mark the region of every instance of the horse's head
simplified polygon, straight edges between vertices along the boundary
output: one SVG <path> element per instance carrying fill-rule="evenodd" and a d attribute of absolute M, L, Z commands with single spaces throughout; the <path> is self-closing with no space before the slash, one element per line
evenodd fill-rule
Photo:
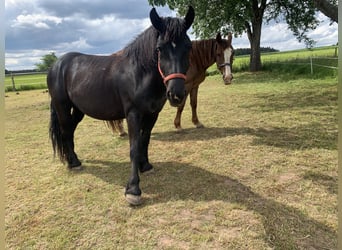
<path fill-rule="evenodd" d="M 233 78 L 232 71 L 233 60 L 234 54 L 234 50 L 231 44 L 232 40 L 232 35 L 230 32 L 228 35 L 228 39 L 222 39 L 220 33 L 218 33 L 216 39 L 216 41 L 218 45 L 216 51 L 216 62 L 217 66 L 221 73 L 222 73 L 224 82 L 226 85 L 231 84 Z"/>
<path fill-rule="evenodd" d="M 186 32 L 190 27 L 194 19 L 194 9 L 190 6 L 184 19 L 167 17 L 169 18 L 161 18 L 153 8 L 150 13 L 150 19 L 154 28 L 159 32 L 156 49 L 158 60 L 158 69 L 166 87 L 166 95 L 169 101 L 172 106 L 179 106 L 182 102 L 185 96 L 185 86 L 186 72 L 189 66 L 189 52 L 191 48 L 191 42 Z"/>

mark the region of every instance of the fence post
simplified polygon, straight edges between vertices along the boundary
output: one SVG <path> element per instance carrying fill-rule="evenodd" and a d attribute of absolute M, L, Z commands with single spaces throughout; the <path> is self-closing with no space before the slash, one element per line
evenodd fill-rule
<path fill-rule="evenodd" d="M 312 57 L 310 57 L 310 62 L 311 70 L 311 74 L 313 74 L 313 66 Z"/>
<path fill-rule="evenodd" d="M 15 91 L 16 91 L 15 83 L 13 73 L 11 73 L 12 87 L 14 92 Z"/>

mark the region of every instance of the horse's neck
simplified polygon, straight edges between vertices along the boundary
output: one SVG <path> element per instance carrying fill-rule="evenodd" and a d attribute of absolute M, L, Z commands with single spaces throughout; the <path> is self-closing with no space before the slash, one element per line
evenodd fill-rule
<path fill-rule="evenodd" d="M 191 65 L 193 66 L 197 66 L 197 68 L 201 68 L 205 70 L 213 64 L 215 63 L 216 59 L 216 48 L 217 44 L 215 39 L 208 39 L 206 40 L 202 40 L 194 41 L 192 45 L 191 55 L 190 60 Z"/>

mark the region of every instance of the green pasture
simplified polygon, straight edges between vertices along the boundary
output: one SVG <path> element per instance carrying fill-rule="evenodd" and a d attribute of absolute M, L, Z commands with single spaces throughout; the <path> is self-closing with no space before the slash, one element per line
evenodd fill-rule
<path fill-rule="evenodd" d="M 316 78 L 337 76 L 337 70 L 335 69 L 326 68 L 323 66 L 330 66 L 337 67 L 337 59 L 338 51 L 335 50 L 337 46 L 327 46 L 325 47 L 321 47 L 310 49 L 305 49 L 289 51 L 268 53 L 264 53 L 261 55 L 261 59 L 263 66 L 263 71 L 275 71 L 287 75 L 287 77 L 294 78 L 298 76 L 303 77 Z M 250 55 L 244 55 L 242 56 L 236 56 L 233 63 L 233 72 L 244 72 L 249 70 L 249 65 Z M 215 64 L 208 69 L 208 73 L 211 75 L 219 73 Z M 313 74 L 311 74 L 310 58 L 313 58 Z"/>
<path fill-rule="evenodd" d="M 46 88 L 46 74 L 44 73 L 40 73 L 42 74 L 14 75 L 13 77 L 15 85 L 15 89 L 19 91 L 20 90 L 26 90 L 39 89 Z M 14 91 L 13 87 L 12 78 L 10 75 L 6 75 L 5 78 L 5 91 Z"/>
<path fill-rule="evenodd" d="M 323 67 L 321 66 L 330 66 L 337 67 L 337 57 L 335 57 L 337 51 L 335 51 L 336 46 L 328 46 L 326 47 L 322 47 L 311 49 L 306 49 L 290 51 L 270 53 L 264 53 L 261 57 L 263 65 L 263 71 L 275 71 L 282 74 L 284 77 L 291 78 L 296 78 L 299 74 L 302 78 L 304 74 L 308 78 L 337 77 L 337 70 Z M 46 74 L 33 74 L 31 75 L 15 75 L 14 78 L 16 90 L 26 90 L 46 88 Z M 233 66 L 233 72 L 244 72 L 249 70 L 249 56 L 237 56 L 234 61 Z M 13 87 L 12 80 L 10 75 L 6 75 L 5 80 L 5 91 L 13 91 Z M 214 75 L 219 73 L 215 64 L 208 69 L 208 75 Z M 310 61 L 310 57 L 314 57 L 313 61 L 314 67 L 314 74 L 311 74 Z"/>
<path fill-rule="evenodd" d="M 104 122 L 87 117 L 78 126 L 75 136 L 75 149 L 85 168 L 81 171 L 70 171 L 63 164 L 53 157 L 52 147 L 48 138 L 49 110 L 50 97 L 47 92 L 38 90 L 6 93 L 5 104 L 5 195 L 6 199 L 5 216 L 6 249 L 196 249 L 249 249 L 254 250 L 277 249 L 337 249 L 337 203 L 338 159 L 337 138 L 338 133 L 337 116 L 337 78 L 332 76 L 318 79 L 304 77 L 288 78 L 272 72 L 235 73 L 233 85 L 225 86 L 220 75 L 208 76 L 199 88 L 198 115 L 205 128 L 197 129 L 192 125 L 189 101 L 184 110 L 182 120 L 183 132 L 176 132 L 172 123 L 177 110 L 166 103 L 152 132 L 148 158 L 155 169 L 154 173 L 140 175 L 143 203 L 139 208 L 127 205 L 124 196 L 124 189 L 130 174 L 129 149 L 128 138 L 120 138 L 106 127 Z"/>
<path fill-rule="evenodd" d="M 313 58 L 313 63 L 331 66 L 337 66 L 337 59 L 338 53 L 336 50 L 335 52 L 336 46 L 329 46 L 325 47 L 322 47 L 310 49 L 305 49 L 290 51 L 267 53 L 262 54 L 261 57 L 262 63 L 264 67 L 264 70 L 268 70 L 270 68 L 276 68 L 280 66 L 276 63 L 287 63 L 290 71 L 295 67 L 299 65 L 306 68 L 310 73 L 310 58 Z M 241 71 L 247 70 L 249 66 L 249 56 L 240 56 L 235 58 L 234 65 L 234 69 Z M 320 68 L 319 70 L 324 70 L 324 68 Z"/>

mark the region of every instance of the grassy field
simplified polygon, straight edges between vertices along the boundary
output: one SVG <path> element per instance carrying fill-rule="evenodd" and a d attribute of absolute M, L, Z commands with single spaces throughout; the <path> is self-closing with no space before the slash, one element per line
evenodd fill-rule
<path fill-rule="evenodd" d="M 327 46 L 325 47 L 320 47 L 312 49 L 306 49 L 268 53 L 264 53 L 261 55 L 261 59 L 263 67 L 263 71 L 273 71 L 284 75 L 289 74 L 293 77 L 297 77 L 298 75 L 301 77 L 318 78 L 318 79 L 326 76 L 331 77 L 337 77 L 337 70 L 333 69 L 325 68 L 325 66 L 337 67 L 337 59 L 338 51 L 335 51 L 336 46 Z M 236 56 L 234 60 L 233 67 L 233 72 L 244 72 L 249 70 L 249 54 L 244 56 Z M 214 74 L 218 72 L 216 65 L 212 65 L 208 70 L 209 74 Z M 312 58 L 313 68 L 313 74 L 311 74 L 311 63 L 310 58 Z"/>
<path fill-rule="evenodd" d="M 308 49 L 271 53 L 265 53 L 261 56 L 264 71 L 276 71 L 284 75 L 289 72 L 294 78 L 298 75 L 310 77 L 321 78 L 326 76 L 331 77 L 337 77 L 337 69 L 328 69 L 321 66 L 337 66 L 337 59 L 335 50 L 336 46 L 328 46 L 326 47 L 320 47 L 308 50 Z M 18 75 L 14 76 L 15 86 L 18 91 L 23 90 L 42 89 L 46 88 L 46 74 L 30 74 L 28 75 Z M 241 72 L 248 71 L 249 67 L 249 56 L 237 56 L 234 61 L 233 68 L 233 72 Z M 13 91 L 13 86 L 11 76 L 7 75 L 5 78 L 5 91 Z M 218 73 L 217 66 L 214 65 L 208 69 L 209 74 L 213 75 Z M 314 66 L 314 75 L 311 75 L 310 61 L 310 57 L 320 57 L 313 60 Z"/>
<path fill-rule="evenodd" d="M 190 108 L 186 106 L 182 118 L 183 132 L 175 133 L 173 126 L 173 120 L 176 110 L 166 104 L 153 130 L 150 147 L 150 161 L 155 167 L 155 173 L 141 176 L 144 204 L 136 209 L 126 204 L 123 193 L 130 172 L 128 140 L 111 134 L 103 122 L 86 117 L 76 131 L 76 150 L 85 167 L 82 172 L 71 172 L 52 156 L 52 149 L 48 139 L 49 97 L 45 91 L 39 90 L 16 93 L 10 92 L 5 99 L 6 125 L 5 138 L 6 166 L 6 248 L 11 249 L 252 249 L 337 249 L 337 78 L 285 80 L 276 73 L 237 73 L 231 86 L 224 86 L 219 76 L 209 76 L 200 88 L 198 110 L 200 120 L 207 127 L 195 130 L 190 120 Z"/>
<path fill-rule="evenodd" d="M 41 89 L 46 88 L 46 74 L 42 73 L 43 74 L 39 74 L 19 75 L 15 75 L 14 78 L 15 86 L 16 90 L 24 90 Z M 6 74 L 5 81 L 5 91 L 13 91 L 13 85 L 11 76 L 7 76 Z"/>

